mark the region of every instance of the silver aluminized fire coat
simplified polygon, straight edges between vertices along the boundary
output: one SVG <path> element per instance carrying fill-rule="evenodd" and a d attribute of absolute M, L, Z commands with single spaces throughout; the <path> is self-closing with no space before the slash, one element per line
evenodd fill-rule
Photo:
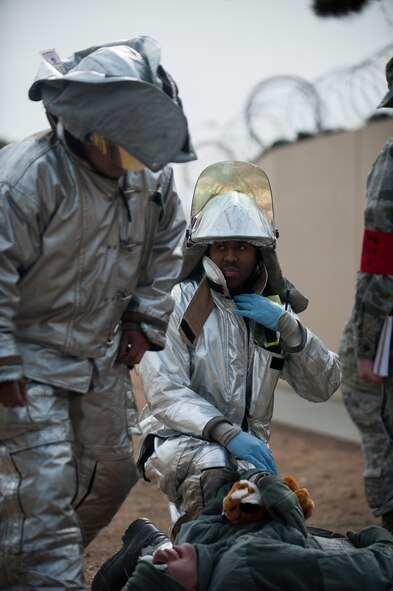
<path fill-rule="evenodd" d="M 121 331 L 119 321 L 138 322 L 156 349 L 164 345 L 166 325 L 174 303 L 170 293 L 181 264 L 181 254 L 177 247 L 185 228 L 185 222 L 169 167 L 156 174 L 148 170 L 128 173 L 124 184 L 102 177 L 84 160 L 79 158 L 51 131 L 7 146 L 0 153 L 0 271 L 1 275 L 0 346 L 0 381 L 24 379 L 28 381 L 28 406 L 15 408 L 0 407 L 0 588 L 17 591 L 30 588 L 80 591 L 85 588 L 82 565 L 82 549 L 111 519 L 137 479 L 130 434 L 138 429 L 131 383 L 127 366 L 115 364 Z"/>
<path fill-rule="evenodd" d="M 265 441 L 269 440 L 275 388 L 279 377 L 287 381 L 301 397 L 314 402 L 326 401 L 339 386 L 341 375 L 340 366 L 337 356 L 328 350 L 317 336 L 304 327 L 304 339 L 301 347 L 278 354 L 256 344 L 252 332 L 249 336 L 244 318 L 231 313 L 235 305 L 227 290 L 224 275 L 209 258 L 203 261 L 206 274 L 219 289 L 211 289 L 214 306 L 204 325 L 194 349 L 184 343 L 180 335 L 179 328 L 183 316 L 200 283 L 200 278 L 191 278 L 174 287 L 175 308 L 170 320 L 165 350 L 158 352 L 147 352 L 140 366 L 142 381 L 147 403 L 142 413 L 140 424 L 145 439 L 150 434 L 155 435 L 155 451 L 145 463 L 145 476 L 157 484 L 179 508 L 193 513 L 203 507 L 201 476 L 203 470 L 215 467 L 234 469 L 233 459 L 222 446 L 209 439 L 208 424 L 218 418 L 226 418 L 235 425 L 241 426 L 246 415 L 249 431 Z M 271 367 L 273 358 L 284 359 L 282 371 Z"/>
<path fill-rule="evenodd" d="M 150 340 L 158 346 L 163 346 L 165 329 L 174 302 L 168 292 L 174 284 L 181 261 L 181 253 L 176 248 L 186 224 L 173 186 L 172 170 L 167 168 L 157 174 L 147 170 L 128 173 L 125 183 L 103 177 L 95 172 L 92 166 L 69 151 L 64 143 L 50 132 L 5 147 L 0 153 L 2 209 L 0 243 L 0 268 L 2 275 L 2 310 L 0 318 L 0 344 L 1 358 L 15 356 L 28 351 L 28 372 L 12 363 L 12 370 L 0 366 L 0 372 L 13 371 L 12 379 L 18 379 L 24 375 L 33 379 L 42 379 L 41 366 L 44 361 L 29 354 L 30 349 L 45 346 L 52 347 L 64 358 L 93 359 L 105 354 L 108 340 L 112 338 L 122 316 L 126 313 L 129 320 L 142 322 Z M 86 391 L 90 379 L 80 382 L 78 373 L 68 372 L 67 376 L 56 379 L 54 385 L 64 385 L 78 391 Z M 49 368 L 42 367 L 46 375 Z"/>

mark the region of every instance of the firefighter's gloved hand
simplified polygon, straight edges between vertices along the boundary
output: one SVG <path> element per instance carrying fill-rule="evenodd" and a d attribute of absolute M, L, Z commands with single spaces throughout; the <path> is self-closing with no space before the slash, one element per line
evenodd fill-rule
<path fill-rule="evenodd" d="M 234 314 L 244 316 L 253 320 L 272 330 L 277 331 L 279 330 L 278 322 L 281 316 L 285 311 L 283 306 L 270 300 L 266 297 L 255 294 L 241 294 L 233 297 L 238 309 L 233 311 Z"/>
<path fill-rule="evenodd" d="M 249 461 L 251 463 L 257 468 L 277 474 L 278 473 L 273 455 L 267 444 L 250 434 L 242 431 L 230 440 L 226 447 L 230 453 L 241 459 Z"/>

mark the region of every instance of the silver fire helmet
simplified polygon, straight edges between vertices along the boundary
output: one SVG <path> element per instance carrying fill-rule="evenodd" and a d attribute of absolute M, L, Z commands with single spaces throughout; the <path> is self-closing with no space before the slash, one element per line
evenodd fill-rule
<path fill-rule="evenodd" d="M 253 164 L 237 161 L 224 161 L 210 165 L 204 170 L 199 177 L 195 187 L 191 209 L 191 221 L 188 233 L 189 242 L 197 244 L 209 244 L 217 241 L 233 239 L 244 240 L 261 247 L 274 245 L 277 235 L 275 227 L 272 194 L 268 178 L 262 169 Z"/>
<path fill-rule="evenodd" d="M 188 126 L 175 82 L 160 64 L 161 53 L 159 44 L 151 37 L 141 36 L 135 38 L 91 47 L 76 53 L 61 61 L 54 51 L 42 52 L 45 58 L 29 91 L 30 99 L 36 101 L 42 100 L 48 113 L 58 119 L 66 130 L 82 142 L 88 142 L 91 133 L 99 134 L 113 144 L 121 147 L 153 171 L 157 171 L 170 162 L 185 162 L 196 159 L 188 132 Z"/>
<path fill-rule="evenodd" d="M 204 170 L 199 177 L 195 187 L 191 209 L 191 220 L 183 246 L 183 266 L 178 281 L 183 281 L 201 267 L 201 260 L 209 244 L 219 241 L 230 240 L 243 240 L 254 244 L 260 248 L 265 270 L 268 276 L 266 288 L 269 294 L 276 294 L 289 303 L 294 311 L 298 313 L 307 308 L 308 300 L 297 289 L 294 285 L 283 276 L 275 248 L 278 233 L 275 226 L 272 194 L 269 180 L 264 171 L 256 165 L 239 161 L 223 161 L 211 165 Z"/>

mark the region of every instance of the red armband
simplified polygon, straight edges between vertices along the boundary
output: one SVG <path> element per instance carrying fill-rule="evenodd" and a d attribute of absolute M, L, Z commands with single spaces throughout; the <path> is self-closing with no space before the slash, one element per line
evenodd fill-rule
<path fill-rule="evenodd" d="M 393 232 L 381 232 L 365 229 L 364 232 L 360 271 L 368 273 L 388 275 L 393 275 Z"/>

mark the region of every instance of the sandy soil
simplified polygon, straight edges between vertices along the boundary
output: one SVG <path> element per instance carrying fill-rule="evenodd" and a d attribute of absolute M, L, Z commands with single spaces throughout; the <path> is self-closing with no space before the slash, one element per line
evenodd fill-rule
<path fill-rule="evenodd" d="M 295 476 L 301 486 L 307 487 L 316 505 L 308 524 L 325 528 L 344 533 L 349 529 L 358 530 L 368 525 L 380 525 L 380 520 L 371 514 L 365 499 L 362 473 L 363 465 L 360 445 L 298 429 L 273 422 L 271 444 L 280 474 Z M 89 585 L 96 571 L 105 560 L 121 547 L 121 537 L 130 522 L 138 517 L 145 516 L 155 522 L 166 533 L 168 529 L 168 521 L 166 497 L 153 485 L 140 480 L 131 492 L 122 507 L 109 526 L 103 530 L 85 551 L 85 569 L 86 579 Z M 133 375 L 139 407 L 143 402 L 138 382 Z"/>

